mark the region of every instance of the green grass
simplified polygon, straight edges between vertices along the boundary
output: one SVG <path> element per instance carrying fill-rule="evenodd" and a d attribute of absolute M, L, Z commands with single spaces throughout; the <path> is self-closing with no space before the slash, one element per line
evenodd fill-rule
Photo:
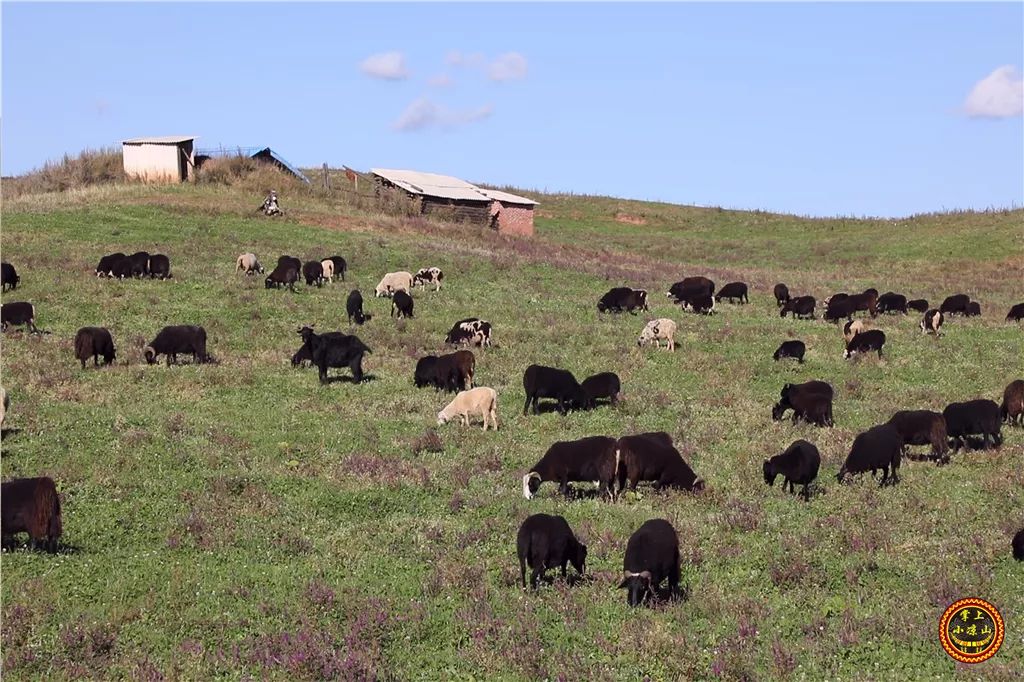
<path fill-rule="evenodd" d="M 3 445 L 3 478 L 51 474 L 63 493 L 65 542 L 78 550 L 53 557 L 21 550 L 2 555 L 4 679 L 118 678 L 437 679 L 935 679 L 959 675 L 936 641 L 938 619 L 949 602 L 964 596 L 986 597 L 1001 609 L 1009 630 L 1000 653 L 971 672 L 987 679 L 1018 679 L 1024 667 L 1024 589 L 1008 540 L 1024 522 L 1024 433 L 1004 427 L 1005 445 L 996 453 L 959 453 L 948 467 L 906 462 L 899 486 L 879 490 L 869 479 L 840 488 L 834 478 L 855 435 L 903 408 L 940 409 L 953 400 L 1000 397 L 1003 386 L 1023 373 L 1021 329 L 1001 322 L 1009 306 L 1022 298 L 1022 212 L 926 216 L 898 222 L 828 221 L 584 198 L 542 197 L 537 239 L 524 242 L 457 228 L 363 214 L 314 199 L 297 200 L 289 220 L 258 219 L 250 196 L 210 187 L 126 188 L 5 203 L 2 254 L 19 268 L 23 285 L 3 299 L 33 301 L 44 336 L 9 333 L 3 338 L 3 383 L 13 398 Z M 699 496 L 643 490 L 614 505 L 594 500 L 564 501 L 547 483 L 532 502 L 520 495 L 520 477 L 556 439 L 668 430 L 709 489 Z M 776 280 L 816 295 L 875 286 L 934 301 L 962 289 L 982 301 L 983 318 L 951 321 L 940 340 L 920 336 L 916 316 L 878 319 L 889 340 L 884 361 L 844 362 L 840 332 L 830 324 L 779 318 L 769 292 Z M 449 397 L 411 386 L 415 358 L 438 351 L 452 321 L 474 314 L 494 323 L 496 348 L 477 352 L 477 381 L 499 391 L 499 432 L 441 426 L 444 452 L 413 451 Z M 668 517 L 679 531 L 689 600 L 631 612 L 617 584 L 626 540 L 640 522 Z M 519 587 L 514 542 L 520 521 L 536 511 L 563 514 L 589 548 L 589 583 L 525 593 Z M 374 351 L 363 364 L 373 381 L 318 386 L 315 371 L 289 367 L 302 323 L 347 331 L 343 302 L 357 285 L 375 319 L 355 331 Z M 581 414 L 522 416 L 522 369 L 533 362 L 569 368 L 579 377 L 611 369 L 623 379 L 622 405 Z M 235 256 L 250 249 L 270 266 L 282 252 L 305 258 L 341 254 L 350 262 L 350 282 L 317 289 L 265 291 L 261 280 L 233 273 Z M 635 347 L 645 316 L 597 317 L 596 299 L 619 282 L 649 285 L 653 317 L 670 316 L 681 325 L 675 354 Z M 808 505 L 763 484 L 759 464 L 799 437 L 822 450 L 821 493 Z M 770 409 L 783 382 L 826 379 L 837 389 L 834 430 L 771 422 Z M 662 294 L 680 276 L 705 272 L 722 284 L 732 276 L 752 282 L 751 306 L 722 305 L 712 318 L 681 314 Z M 205 325 L 216 366 L 146 366 L 140 351 L 164 324 Z M 431 265 L 446 271 L 441 292 L 416 292 L 416 319 L 396 323 L 371 290 L 383 272 Z M 168 253 L 175 277 L 167 282 L 97 280 L 90 271 L 103 253 L 141 249 Z M 108 326 L 119 348 L 116 367 L 81 371 L 72 356 L 72 335 L 82 325 Z M 773 363 L 770 353 L 791 336 L 808 343 L 807 364 Z M 648 214 L 643 227 L 616 222 L 617 211 Z"/>

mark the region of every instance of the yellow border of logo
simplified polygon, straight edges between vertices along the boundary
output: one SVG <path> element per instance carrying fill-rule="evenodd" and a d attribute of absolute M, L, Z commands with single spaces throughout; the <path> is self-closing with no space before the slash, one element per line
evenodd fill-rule
<path fill-rule="evenodd" d="M 951 657 L 958 661 L 970 664 L 979 663 L 992 657 L 1000 648 L 1005 635 L 1005 628 L 1003 619 L 997 608 L 988 601 L 977 598 L 967 598 L 956 601 L 947 608 L 940 619 L 939 630 L 940 641 L 945 652 Z M 965 654 L 955 648 L 949 639 L 948 628 L 949 622 L 956 613 L 966 607 L 970 607 L 983 610 L 992 618 L 995 626 L 995 631 L 989 644 L 984 650 L 976 654 Z"/>

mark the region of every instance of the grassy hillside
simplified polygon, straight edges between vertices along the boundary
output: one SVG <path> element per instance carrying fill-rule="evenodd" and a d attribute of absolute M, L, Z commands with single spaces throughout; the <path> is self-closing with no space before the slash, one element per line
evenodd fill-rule
<path fill-rule="evenodd" d="M 834 479 L 855 435 L 903 408 L 939 409 L 952 400 L 1000 396 L 1006 383 L 1023 374 L 1021 329 L 1001 322 L 1010 305 L 1024 298 L 1023 212 L 929 216 L 899 222 L 827 221 L 585 198 L 543 197 L 536 240 L 521 241 L 418 220 L 380 217 L 314 196 L 293 200 L 285 221 L 253 215 L 259 197 L 211 187 L 150 188 L 137 186 L 7 200 L 2 215 L 2 258 L 18 266 L 23 285 L 2 299 L 35 302 L 43 337 L 9 332 L 3 339 L 3 383 L 13 397 L 3 444 L 3 477 L 51 475 L 62 490 L 67 551 L 55 557 L 21 550 L 2 556 L 4 678 L 271 679 L 923 679 L 955 676 L 936 636 L 939 615 L 957 597 L 982 596 L 1000 607 L 1009 632 L 997 656 L 969 672 L 986 679 L 1018 679 L 1024 664 L 1022 568 L 1009 557 L 1009 537 L 1024 524 L 1024 432 L 1006 428 L 1000 451 L 956 454 L 948 467 L 905 462 L 900 485 L 880 490 L 869 478 L 841 488 Z M 709 488 L 702 495 L 642 491 L 613 505 L 593 499 L 562 500 L 547 483 L 532 502 L 520 495 L 520 477 L 555 440 L 666 429 Z M 983 318 L 951 321 L 942 340 L 921 337 L 916 316 L 879 319 L 889 339 L 884 360 L 843 361 L 840 331 L 824 322 L 780 320 L 769 292 L 776 280 L 816 295 L 874 286 L 938 300 L 961 289 L 982 301 Z M 439 453 L 422 447 L 447 396 L 411 386 L 415 358 L 438 351 L 452 321 L 473 314 L 494 323 L 496 348 L 477 352 L 477 381 L 499 391 L 500 431 L 441 426 Z M 631 611 L 617 585 L 626 541 L 637 525 L 652 517 L 669 518 L 680 533 L 687 601 Z M 561 513 L 590 548 L 587 582 L 526 593 L 519 588 L 514 542 L 520 521 L 536 512 Z M 372 381 L 318 386 L 315 371 L 289 367 L 302 323 L 347 331 L 343 301 L 356 285 L 375 319 L 354 331 L 374 350 L 363 365 Z M 522 417 L 522 370 L 533 362 L 569 368 L 579 377 L 609 369 L 621 375 L 626 399 L 616 409 Z M 271 265 L 282 252 L 305 258 L 341 254 L 351 263 L 349 283 L 277 292 L 233 271 L 235 256 L 250 249 Z M 760 463 L 799 437 L 813 441 L 823 454 L 818 493 L 808 505 L 762 483 Z M 673 280 L 699 272 L 753 283 L 750 306 L 723 306 L 710 318 L 682 314 L 662 293 Z M 837 389 L 834 430 L 771 422 L 770 409 L 783 383 L 824 378 Z M 146 366 L 140 353 L 162 325 L 205 325 L 216 366 Z M 383 272 L 431 265 L 445 270 L 445 289 L 415 294 L 416 319 L 396 323 L 371 289 Z M 166 282 L 97 280 L 90 271 L 101 254 L 141 249 L 170 254 L 175 279 Z M 110 327 L 120 352 L 115 368 L 81 371 L 71 355 L 74 331 L 85 324 Z M 598 317 L 595 300 L 617 283 L 651 287 L 651 315 Z M 635 346 L 646 317 L 677 319 L 680 345 L 675 354 Z M 810 348 L 805 366 L 772 362 L 770 353 L 786 338 L 802 338 Z"/>

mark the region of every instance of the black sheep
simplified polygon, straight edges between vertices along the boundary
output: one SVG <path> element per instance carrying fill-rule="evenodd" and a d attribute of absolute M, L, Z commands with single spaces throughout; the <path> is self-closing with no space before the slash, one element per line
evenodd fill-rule
<path fill-rule="evenodd" d="M 600 495 L 614 499 L 617 463 L 615 451 L 616 440 L 605 436 L 593 436 L 571 441 L 560 441 L 552 444 L 541 459 L 522 478 L 523 494 L 526 499 L 532 499 L 543 481 L 558 482 L 561 493 L 566 497 L 570 495 L 569 482 L 598 482 Z"/>
<path fill-rule="evenodd" d="M 805 500 L 809 500 L 809 486 L 815 479 L 818 473 L 820 465 L 820 454 L 816 446 L 803 439 L 795 441 L 783 452 L 763 462 L 763 474 L 766 485 L 773 486 L 775 478 L 780 475 L 784 477 L 782 488 L 785 492 L 787 484 L 791 493 L 795 492 L 794 484 L 804 486 L 801 494 Z"/>
<path fill-rule="evenodd" d="M 336 332 L 331 332 L 320 335 L 315 334 L 311 327 L 305 326 L 298 330 L 310 352 L 312 358 L 319 371 L 319 382 L 325 385 L 328 381 L 327 368 L 349 367 L 352 372 L 354 382 L 359 383 L 363 380 L 362 360 L 364 354 L 373 352 L 357 337 Z"/>
<path fill-rule="evenodd" d="M 140 251 L 126 257 L 131 264 L 131 272 L 133 277 L 141 277 L 149 275 L 149 264 L 150 254 L 144 251 Z"/>
<path fill-rule="evenodd" d="M 362 309 L 363 303 L 363 299 L 359 290 L 355 289 L 350 292 L 346 302 L 346 310 L 350 325 L 354 319 L 357 324 L 361 325 L 369 318 L 364 314 Z"/>
<path fill-rule="evenodd" d="M 584 575 L 587 547 L 578 541 L 564 517 L 545 514 L 536 514 L 527 518 L 521 525 L 517 535 L 517 553 L 520 567 L 522 587 L 526 588 L 526 566 L 531 568 L 530 586 L 536 590 L 539 581 L 549 569 L 560 568 L 563 580 L 567 578 L 567 564 L 571 563 L 579 575 Z"/>
<path fill-rule="evenodd" d="M 903 450 L 905 456 L 908 452 L 908 445 L 931 445 L 931 457 L 939 463 L 948 463 L 948 437 L 946 423 L 942 414 L 927 410 L 907 410 L 896 412 L 889 422 L 899 433 L 904 445 Z"/>
<path fill-rule="evenodd" d="M 780 311 L 780 317 L 784 318 L 787 313 L 792 313 L 793 317 L 797 319 L 801 318 L 808 319 L 813 319 L 816 305 L 816 301 L 814 297 L 810 296 L 803 296 L 790 299 L 783 304 Z"/>
<path fill-rule="evenodd" d="M 611 405 L 617 404 L 618 396 L 621 391 L 621 383 L 617 374 L 610 372 L 603 372 L 588 377 L 580 384 L 586 397 L 586 406 L 589 410 L 595 407 L 598 399 L 608 399 Z"/>
<path fill-rule="evenodd" d="M 693 471 L 673 445 L 671 437 L 666 432 L 649 432 L 620 438 L 616 444 L 616 454 L 619 489 L 620 494 L 625 488 L 628 480 L 630 490 L 635 491 L 637 483 L 641 481 L 653 481 L 656 489 L 667 488 L 675 488 L 697 493 L 705 488 L 705 484 Z"/>
<path fill-rule="evenodd" d="M 413 318 L 414 302 L 411 296 L 405 290 L 396 290 L 392 297 L 392 302 L 391 315 L 400 318 Z"/>
<path fill-rule="evenodd" d="M 934 333 L 937 337 L 941 335 L 941 328 L 944 322 L 944 314 L 940 311 L 936 309 L 931 309 L 926 312 L 919 325 L 923 333 Z"/>
<path fill-rule="evenodd" d="M 1024 561 L 1024 527 L 1014 535 L 1012 542 L 1012 554 L 1015 559 L 1019 561 Z"/>
<path fill-rule="evenodd" d="M 109 277 L 114 276 L 113 272 L 115 264 L 128 257 L 124 253 L 118 252 L 103 256 L 100 260 L 95 269 L 95 273 L 97 277 Z"/>
<path fill-rule="evenodd" d="M 792 409 L 794 413 L 792 419 L 794 423 L 801 419 L 819 426 L 834 426 L 832 408 L 833 390 L 831 386 L 825 382 L 819 381 L 810 381 L 802 384 L 785 384 L 780 393 L 780 401 L 773 407 L 772 418 L 776 421 L 780 420 L 788 409 Z"/>
<path fill-rule="evenodd" d="M 14 266 L 10 263 L 3 261 L 0 265 L 0 290 L 15 290 L 20 282 L 20 278 Z"/>
<path fill-rule="evenodd" d="M 826 321 L 835 323 L 844 318 L 851 320 L 854 312 L 856 311 L 856 302 L 848 296 L 837 300 L 833 297 L 826 305 L 826 309 L 822 318 Z"/>
<path fill-rule="evenodd" d="M 313 359 L 309 347 L 304 343 L 294 354 L 291 359 L 291 365 L 294 367 L 303 367 L 305 362 L 309 362 L 311 366 L 313 363 Z"/>
<path fill-rule="evenodd" d="M 166 365 L 176 364 L 178 353 L 191 353 L 195 364 L 209 362 L 210 358 L 206 350 L 207 335 L 205 330 L 202 326 L 182 325 L 177 326 L 166 326 L 160 331 L 152 342 L 144 348 L 144 356 L 148 364 L 154 364 L 159 355 L 165 355 Z"/>
<path fill-rule="evenodd" d="M 981 316 L 981 308 L 979 303 L 975 301 L 972 301 L 968 303 L 965 314 L 968 317 Z"/>
<path fill-rule="evenodd" d="M 74 341 L 75 356 L 81 363 L 83 370 L 88 359 L 92 358 L 96 367 L 99 363 L 99 356 L 103 357 L 105 364 L 110 365 L 116 357 L 115 348 L 111 334 L 106 328 L 94 327 L 82 327 L 76 334 Z"/>
<path fill-rule="evenodd" d="M 1024 318 L 1024 303 L 1018 303 L 1011 307 L 1005 319 L 1006 322 L 1018 322 Z"/>
<path fill-rule="evenodd" d="M 323 274 L 323 268 L 321 262 L 317 261 L 307 261 L 302 267 L 302 272 L 307 286 L 311 286 L 315 284 L 317 287 L 321 287 L 324 279 Z"/>
<path fill-rule="evenodd" d="M 787 286 L 783 283 L 777 283 L 772 290 L 778 307 L 782 306 L 790 300 L 790 294 Z"/>
<path fill-rule="evenodd" d="M 170 267 L 170 262 L 168 256 L 161 254 L 154 254 L 149 257 L 148 271 L 151 278 L 167 279 L 172 278 Z"/>
<path fill-rule="evenodd" d="M 1008 384 L 1004 391 L 1003 398 L 1000 408 L 1000 419 L 1010 425 L 1024 425 L 1024 380 L 1018 379 Z"/>
<path fill-rule="evenodd" d="M 878 297 L 877 309 L 878 313 L 901 313 L 906 315 L 908 311 L 908 304 L 906 296 L 892 292 L 888 292 Z"/>
<path fill-rule="evenodd" d="M 674 527 L 665 519 L 653 519 L 646 522 L 632 534 L 627 544 L 623 565 L 624 577 L 618 588 L 627 590 L 627 600 L 629 605 L 633 607 L 643 604 L 652 596 L 657 596 L 657 591 L 662 581 L 667 578 L 670 595 L 673 600 L 680 596 L 680 558 L 678 537 Z"/>
<path fill-rule="evenodd" d="M 281 265 L 294 267 L 297 272 L 301 272 L 302 268 L 302 263 L 300 259 L 287 255 L 283 255 L 278 258 L 277 265 L 281 267 Z"/>
<path fill-rule="evenodd" d="M 673 284 L 667 294 L 668 297 L 679 303 L 683 300 L 692 296 L 699 295 L 703 295 L 712 296 L 714 292 L 714 284 L 712 280 L 702 276 L 689 277 Z"/>
<path fill-rule="evenodd" d="M 265 288 L 279 288 L 283 285 L 287 285 L 294 292 L 294 285 L 298 280 L 299 275 L 297 270 L 292 263 L 285 263 L 283 264 L 278 264 L 272 272 L 265 280 Z"/>
<path fill-rule="evenodd" d="M 605 293 L 598 302 L 597 307 L 599 312 L 628 312 L 635 314 L 636 310 L 648 310 L 647 291 L 643 290 L 637 290 L 627 287 L 616 287 Z"/>
<path fill-rule="evenodd" d="M 679 303 L 684 310 L 689 310 L 698 314 L 709 315 L 714 313 L 715 303 L 715 298 L 709 294 L 692 294 L 681 299 Z"/>
<path fill-rule="evenodd" d="M 523 411 L 525 416 L 532 401 L 534 414 L 539 413 L 539 398 L 552 398 L 558 401 L 558 410 L 562 415 L 566 414 L 569 408 L 583 408 L 587 403 L 586 395 L 581 387 L 571 372 L 566 370 L 537 365 L 531 365 L 524 371 L 523 382 L 526 398 Z"/>
<path fill-rule="evenodd" d="M 473 387 L 473 380 L 475 369 L 475 357 L 471 351 L 462 349 L 439 357 L 434 366 L 434 384 L 439 390 L 454 391 L 462 391 Z"/>
<path fill-rule="evenodd" d="M 926 312 L 929 308 L 928 300 L 924 299 L 915 299 L 907 302 L 907 309 L 922 313 Z"/>
<path fill-rule="evenodd" d="M 335 275 L 340 277 L 342 281 L 345 281 L 345 275 L 347 268 L 347 264 L 344 258 L 340 256 L 332 256 L 326 259 L 332 261 L 335 271 Z"/>
<path fill-rule="evenodd" d="M 26 302 L 11 302 L 0 305 L 0 329 L 6 331 L 10 325 L 20 326 L 25 325 L 29 331 L 34 332 L 39 331 L 35 325 L 35 313 L 33 304 Z"/>
<path fill-rule="evenodd" d="M 54 481 L 48 477 L 14 479 L 0 484 L 0 532 L 3 547 L 8 548 L 13 547 L 13 534 L 27 532 L 34 548 L 42 548 L 51 553 L 56 552 L 59 538 L 62 534 L 62 521 L 60 500 Z"/>
<path fill-rule="evenodd" d="M 849 454 L 837 477 L 838 483 L 843 483 L 847 474 L 859 474 L 870 470 L 873 476 L 878 469 L 883 469 L 883 476 L 879 485 L 894 484 L 899 481 L 898 470 L 900 466 L 903 443 L 898 430 L 891 424 L 887 423 L 870 428 L 856 437 Z"/>
<path fill-rule="evenodd" d="M 418 360 L 414 372 L 414 385 L 418 388 L 422 388 L 428 386 L 436 386 L 436 365 L 439 357 L 432 355 L 428 355 Z"/>
<path fill-rule="evenodd" d="M 959 314 L 966 315 L 970 299 L 966 294 L 956 294 L 946 298 L 941 305 L 939 309 L 942 313 L 950 315 Z"/>
<path fill-rule="evenodd" d="M 118 279 L 125 279 L 133 277 L 142 277 L 143 269 L 139 262 L 129 257 L 125 257 L 113 262 L 111 269 L 111 277 Z"/>
<path fill-rule="evenodd" d="M 722 287 L 714 297 L 717 302 L 724 298 L 728 299 L 733 303 L 736 299 L 741 303 L 749 303 L 748 292 L 748 284 L 741 282 L 731 282 Z"/>
<path fill-rule="evenodd" d="M 882 350 L 886 340 L 885 334 L 881 330 L 875 329 L 871 329 L 860 333 L 854 336 L 847 345 L 843 356 L 846 360 L 859 353 L 865 353 L 873 351 L 877 352 L 878 359 L 882 359 Z"/>
<path fill-rule="evenodd" d="M 954 449 L 958 450 L 966 443 L 966 439 L 972 435 L 981 434 L 982 449 L 988 449 L 988 442 L 991 437 L 994 446 L 998 447 L 1002 444 L 1000 407 L 993 401 L 986 399 L 980 399 L 950 404 L 943 410 L 943 416 L 946 422 L 947 432 L 952 441 Z"/>
<path fill-rule="evenodd" d="M 772 358 L 776 361 L 785 358 L 796 358 L 801 365 L 805 360 L 803 360 L 806 350 L 804 342 L 797 340 L 789 340 L 783 342 L 775 352 Z"/>

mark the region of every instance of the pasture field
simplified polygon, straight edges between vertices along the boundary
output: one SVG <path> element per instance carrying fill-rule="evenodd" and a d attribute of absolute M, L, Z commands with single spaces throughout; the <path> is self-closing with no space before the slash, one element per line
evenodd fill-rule
<path fill-rule="evenodd" d="M 949 466 L 904 461 L 899 485 L 882 489 L 868 476 L 842 487 L 834 479 L 855 435 L 903 409 L 941 409 L 949 402 L 985 396 L 999 402 L 1004 386 L 1024 373 L 1024 331 L 1002 319 L 1024 296 L 1024 211 L 950 214 L 896 221 L 818 220 L 576 197 L 542 196 L 537 238 L 519 241 L 464 228 L 363 213 L 313 198 L 294 201 L 289 217 L 271 220 L 252 214 L 258 196 L 200 187 L 150 188 L 131 186 L 6 201 L 2 213 L 2 258 L 17 265 L 23 284 L 2 299 L 32 301 L 44 335 L 4 334 L 1 378 L 12 399 L 2 453 L 3 477 L 51 475 L 62 493 L 66 550 L 54 557 L 21 549 L 2 555 L 3 679 L 388 679 L 392 680 L 1019 679 L 1024 675 L 1024 568 L 1010 557 L 1010 536 L 1024 524 L 1024 431 L 1004 426 L 1001 450 L 955 454 Z M 521 496 L 521 477 L 555 440 L 667 430 L 708 489 L 697 495 L 643 489 L 612 504 L 584 495 L 567 502 L 547 483 L 532 502 Z M 778 280 L 821 299 L 832 291 L 893 290 L 934 302 L 961 290 L 982 302 L 982 318 L 950 320 L 939 340 L 920 335 L 917 314 L 878 318 L 888 337 L 884 360 L 843 361 L 841 330 L 824 322 L 780 319 L 769 289 Z M 416 357 L 437 352 L 451 322 L 473 315 L 493 322 L 495 347 L 477 352 L 477 383 L 499 391 L 499 432 L 451 424 L 437 428 L 441 448 L 428 448 L 436 414 L 451 398 L 411 384 Z M 686 601 L 630 610 L 618 585 L 627 538 L 644 520 L 667 517 L 680 533 Z M 588 548 L 588 580 L 524 593 L 518 584 L 514 533 L 527 514 L 563 514 Z M 343 303 L 352 286 L 362 290 L 372 320 L 354 331 L 373 351 L 363 363 L 369 382 L 318 384 L 315 370 L 290 367 L 302 323 L 349 332 Z M 623 403 L 589 412 L 522 416 L 522 371 L 532 362 L 571 369 L 578 378 L 609 369 L 623 378 Z M 937 642 L 938 621 L 947 604 L 967 595 L 988 599 L 1002 611 L 1008 634 L 997 656 L 976 667 L 956 666 Z M 283 252 L 305 259 L 340 254 L 350 262 L 349 282 L 289 293 L 234 272 L 235 257 L 248 250 L 270 267 Z M 760 464 L 800 437 L 818 445 L 823 461 L 816 494 L 808 504 L 763 483 Z M 771 421 L 770 410 L 783 383 L 823 379 L 836 387 L 835 429 Z M 721 305 L 710 318 L 683 313 L 663 296 L 671 282 L 695 274 L 752 283 L 750 306 Z M 146 366 L 141 350 L 165 324 L 203 324 L 216 365 Z M 446 272 L 441 292 L 415 292 L 415 319 L 396 322 L 371 291 L 383 272 L 434 265 Z M 171 256 L 173 281 L 98 281 L 91 269 L 104 253 L 142 249 Z M 115 367 L 81 370 L 71 353 L 74 332 L 86 324 L 111 328 L 119 351 Z M 647 286 L 650 314 L 598 316 L 599 295 L 617 285 Z M 645 320 L 666 316 L 679 322 L 676 353 L 635 346 Z M 771 353 L 787 337 L 808 343 L 806 365 L 772 361 Z M 644 226 L 615 219 L 619 212 L 646 219 Z"/>

